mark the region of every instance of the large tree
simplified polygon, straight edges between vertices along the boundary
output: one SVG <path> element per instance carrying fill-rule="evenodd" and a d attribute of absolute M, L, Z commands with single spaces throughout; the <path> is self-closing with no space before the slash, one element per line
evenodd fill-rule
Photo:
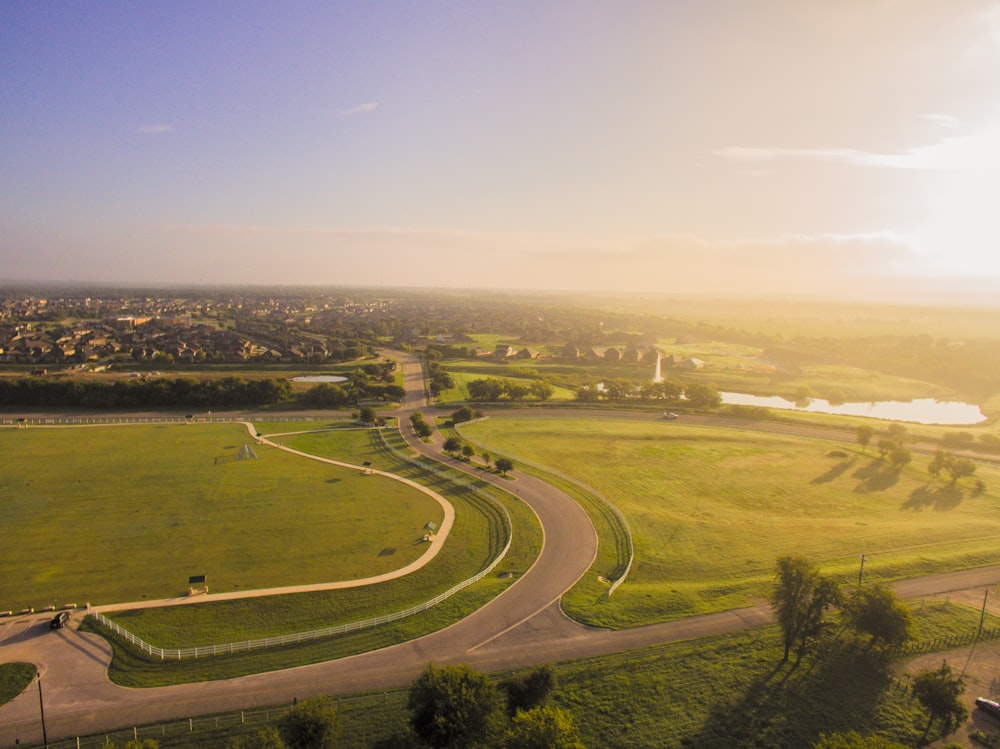
<path fill-rule="evenodd" d="M 288 749 L 332 749 L 336 746 L 341 730 L 340 717 L 334 702 L 329 697 L 314 697 L 296 703 L 278 722 L 278 731 Z"/>
<path fill-rule="evenodd" d="M 771 594 L 770 600 L 783 634 L 784 653 L 782 661 L 787 661 L 794 645 L 797 653 L 797 661 L 801 660 L 810 640 L 819 635 L 826 626 L 825 613 L 839 601 L 839 591 L 833 582 L 823 577 L 815 566 L 803 557 L 785 556 L 777 560 L 776 584 Z"/>
<path fill-rule="evenodd" d="M 899 648 L 909 640 L 912 618 L 909 610 L 902 601 L 889 589 L 879 584 L 857 589 L 844 604 L 844 614 L 847 622 L 856 632 L 870 636 L 870 645 L 884 649 Z"/>
<path fill-rule="evenodd" d="M 439 667 L 429 664 L 411 686 L 408 699 L 408 708 L 411 714 L 410 725 L 416 735 L 427 745 L 436 749 L 447 749 L 491 745 L 499 735 L 504 719 L 502 698 L 495 684 L 487 677 L 464 665 Z"/>
<path fill-rule="evenodd" d="M 555 673 L 551 666 L 544 665 L 530 671 L 519 673 L 505 680 L 502 685 L 507 695 L 507 709 L 509 715 L 514 716 L 517 712 L 529 710 L 544 704 L 556 688 L 556 680 Z"/>
<path fill-rule="evenodd" d="M 915 697 L 929 713 L 929 720 L 924 735 L 925 739 L 935 719 L 940 718 L 944 724 L 946 733 L 950 733 L 950 726 L 963 722 L 968 716 L 968 711 L 960 698 L 964 690 L 964 679 L 959 675 L 954 674 L 947 662 L 943 661 L 940 668 L 920 671 L 914 676 L 911 689 Z"/>

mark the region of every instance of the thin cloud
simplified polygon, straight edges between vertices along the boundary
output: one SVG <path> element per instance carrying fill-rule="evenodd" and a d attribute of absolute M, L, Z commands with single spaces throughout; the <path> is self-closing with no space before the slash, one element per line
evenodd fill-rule
<path fill-rule="evenodd" d="M 146 125 L 137 129 L 140 134 L 153 135 L 159 135 L 171 133 L 174 131 L 174 127 L 169 124 L 155 124 L 151 125 Z"/>
<path fill-rule="evenodd" d="M 372 113 L 379 107 L 379 102 L 375 102 L 365 102 L 345 110 L 342 110 L 341 114 L 345 116 L 349 116 Z"/>
<path fill-rule="evenodd" d="M 1000 133 L 988 132 L 984 134 L 945 138 L 937 143 L 910 149 L 902 153 L 890 154 L 863 151 L 854 149 L 805 149 L 730 147 L 714 151 L 713 155 L 724 160 L 755 163 L 785 160 L 804 160 L 846 164 L 856 166 L 942 171 L 976 169 L 1000 166 Z"/>
<path fill-rule="evenodd" d="M 936 113 L 926 113 L 918 116 L 920 119 L 928 121 L 948 129 L 956 129 L 961 127 L 962 123 L 960 119 L 952 115 Z"/>

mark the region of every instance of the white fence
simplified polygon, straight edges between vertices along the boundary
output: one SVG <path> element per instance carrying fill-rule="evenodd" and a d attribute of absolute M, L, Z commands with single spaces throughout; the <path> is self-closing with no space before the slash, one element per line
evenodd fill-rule
<path fill-rule="evenodd" d="M 481 580 L 492 572 L 509 551 L 512 541 L 512 522 L 506 508 L 480 489 L 466 482 L 456 480 L 453 473 L 428 466 L 396 450 L 386 442 L 381 430 L 374 430 L 380 437 L 384 446 L 396 456 L 436 475 L 444 476 L 457 485 L 472 491 L 485 499 L 502 511 L 507 527 L 507 541 L 503 548 L 485 569 L 432 599 L 405 610 L 363 620 L 309 631 L 231 643 L 182 648 L 162 648 L 148 643 L 98 612 L 90 613 L 96 620 L 145 653 L 163 660 L 177 660 L 243 652 L 259 649 L 300 643 L 362 630 L 394 622 L 425 611 Z"/>

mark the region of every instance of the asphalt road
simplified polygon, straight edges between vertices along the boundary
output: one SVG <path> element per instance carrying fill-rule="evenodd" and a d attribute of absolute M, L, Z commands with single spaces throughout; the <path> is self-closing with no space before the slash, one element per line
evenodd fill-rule
<path fill-rule="evenodd" d="M 514 491 L 536 512 L 544 530 L 544 546 L 536 562 L 506 591 L 474 614 L 443 630 L 400 645 L 331 662 L 222 681 L 134 690 L 113 685 L 106 676 L 111 650 L 101 638 L 72 630 L 48 631 L 48 615 L 0 620 L 0 660 L 34 662 L 42 673 L 47 733 L 50 739 L 194 715 L 280 703 L 319 694 L 340 694 L 403 686 L 411 682 L 426 663 L 449 664 L 464 663 L 487 672 L 600 655 L 763 625 L 773 620 L 766 605 L 620 631 L 597 630 L 580 626 L 563 615 L 558 605 L 562 594 L 586 573 L 597 552 L 597 535 L 582 508 L 563 492 L 533 477 L 519 474 L 514 482 L 493 478 L 499 487 Z M 37 690 L 30 689 L 0 709 L 0 746 L 42 741 Z M 1000 583 L 1000 566 L 899 582 L 895 589 L 905 597 L 924 596 Z M 406 414 L 426 406 L 419 365 L 413 357 L 400 352 L 394 356 L 403 361 L 408 398 L 400 419 L 404 434 L 415 449 L 459 468 L 463 465 L 442 457 L 439 434 L 429 446 L 413 438 Z"/>

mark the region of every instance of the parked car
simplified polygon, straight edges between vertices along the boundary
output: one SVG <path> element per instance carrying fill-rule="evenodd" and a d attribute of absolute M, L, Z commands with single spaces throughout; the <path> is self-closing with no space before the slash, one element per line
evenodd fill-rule
<path fill-rule="evenodd" d="M 663 415 L 665 419 L 670 420 L 675 420 L 679 417 L 676 413 L 670 412 L 665 412 Z"/>
<path fill-rule="evenodd" d="M 69 611 L 62 611 L 55 615 L 49 624 L 50 629 L 54 630 L 64 628 L 69 621 L 71 616 Z"/>
<path fill-rule="evenodd" d="M 995 718 L 1000 718 L 1000 703 L 986 698 L 981 697 L 976 699 L 976 706 Z"/>

